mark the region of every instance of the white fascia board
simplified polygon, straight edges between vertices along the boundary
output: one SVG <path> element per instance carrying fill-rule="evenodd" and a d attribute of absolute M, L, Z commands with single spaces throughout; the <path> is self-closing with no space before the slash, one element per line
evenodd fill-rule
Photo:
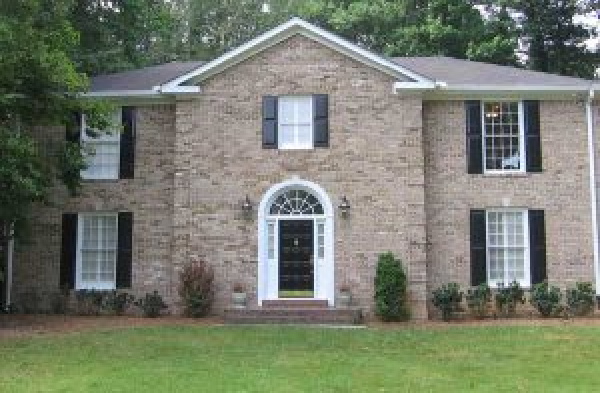
<path fill-rule="evenodd" d="M 590 86 L 572 85 L 574 86 L 528 85 L 518 85 L 514 86 L 502 85 L 448 85 L 442 90 L 450 92 L 483 92 L 481 93 L 489 92 L 493 93 L 494 92 L 585 92 L 589 91 Z"/>
<path fill-rule="evenodd" d="M 157 91 L 164 94 L 173 94 L 177 95 L 196 94 L 201 92 L 200 86 L 174 86 L 166 85 L 164 86 L 158 86 L 154 88 Z"/>
<path fill-rule="evenodd" d="M 94 91 L 81 94 L 84 97 L 109 98 L 130 97 L 139 97 L 150 98 L 154 97 L 158 98 L 162 96 L 159 91 L 153 90 L 115 90 L 111 91 Z"/>
<path fill-rule="evenodd" d="M 254 54 L 288 38 L 295 34 L 301 34 L 315 39 L 324 44 L 350 56 L 357 60 L 398 76 L 403 75 L 418 82 L 431 82 L 429 79 L 378 55 L 345 40 L 327 31 L 298 18 L 294 18 L 288 21 L 209 62 L 204 65 L 165 84 L 165 88 L 176 87 L 194 79 L 212 75 L 240 62 Z"/>
<path fill-rule="evenodd" d="M 439 88 L 446 88 L 446 82 L 435 81 L 421 82 L 412 82 L 400 81 L 393 84 L 394 91 L 401 90 L 414 90 L 418 91 L 433 90 Z"/>

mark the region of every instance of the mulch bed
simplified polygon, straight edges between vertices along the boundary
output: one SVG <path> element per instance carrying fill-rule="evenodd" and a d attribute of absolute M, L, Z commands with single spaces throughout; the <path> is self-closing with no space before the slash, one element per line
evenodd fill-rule
<path fill-rule="evenodd" d="M 221 317 L 213 317 L 197 319 L 172 316 L 168 316 L 157 318 L 147 318 L 127 316 L 94 316 L 90 317 L 66 315 L 5 315 L 0 315 L 0 340 L 21 337 L 29 337 L 39 335 L 72 333 L 97 330 L 107 330 L 140 327 L 167 326 L 215 326 L 224 324 Z M 570 319 L 554 318 L 545 319 L 537 318 L 466 320 L 449 322 L 435 321 L 415 321 L 396 323 L 387 323 L 376 321 L 367 322 L 367 327 L 380 329 L 422 328 L 433 329 L 440 329 L 478 326 L 482 327 L 503 326 L 595 326 L 600 327 L 600 318 L 596 317 Z"/>
<path fill-rule="evenodd" d="M 148 318 L 124 316 L 93 316 L 49 315 L 5 315 L 0 315 L 0 340 L 5 338 L 52 334 L 69 333 L 96 330 L 104 330 L 154 326 L 193 326 L 216 325 L 224 323 L 221 318 L 214 317 L 198 319 L 169 316 L 157 318 Z"/>

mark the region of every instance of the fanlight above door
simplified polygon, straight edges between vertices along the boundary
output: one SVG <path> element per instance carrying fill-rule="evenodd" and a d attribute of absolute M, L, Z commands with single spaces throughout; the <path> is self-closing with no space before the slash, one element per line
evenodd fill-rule
<path fill-rule="evenodd" d="M 279 195 L 275 200 L 271 206 L 269 212 L 270 215 L 322 215 L 325 213 L 322 205 L 316 197 L 307 191 L 299 189 L 290 189 Z"/>

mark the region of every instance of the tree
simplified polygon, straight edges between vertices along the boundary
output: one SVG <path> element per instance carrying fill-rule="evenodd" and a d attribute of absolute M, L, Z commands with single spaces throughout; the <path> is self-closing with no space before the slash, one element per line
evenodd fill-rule
<path fill-rule="evenodd" d="M 76 0 L 69 16 L 74 29 L 80 33 L 80 44 L 75 57 L 79 70 L 91 75 L 113 72 L 165 62 L 174 59 L 179 38 L 176 34 L 178 24 L 174 7 L 171 3 L 161 0 Z"/>
<path fill-rule="evenodd" d="M 27 215 L 33 204 L 44 201 L 55 180 L 61 180 L 73 194 L 77 191 L 79 184 L 79 171 L 84 165 L 83 153 L 78 145 L 64 143 L 58 147 L 56 156 L 48 156 L 31 135 L 35 127 L 48 127 L 64 124 L 73 118 L 73 111 L 83 110 L 90 114 L 90 121 L 93 127 L 107 127 L 106 108 L 101 104 L 83 100 L 80 95 L 87 87 L 87 77 L 77 71 L 72 60 L 73 48 L 77 47 L 77 34 L 68 21 L 71 3 L 67 1 L 35 0 L 1 0 L 0 5 L 0 94 L 0 196 L 0 240 L 6 241 L 15 227 L 15 235 L 19 236 L 27 221 Z"/>
<path fill-rule="evenodd" d="M 529 69 L 540 71 L 587 78 L 592 78 L 600 61 L 600 53 L 592 51 L 585 45 L 585 41 L 592 37 L 593 30 L 574 20 L 577 15 L 582 15 L 587 12 L 598 8 L 597 0 L 494 0 L 486 2 L 489 10 L 493 12 L 498 10 L 498 6 L 508 9 L 517 22 L 520 40 L 523 45 L 526 65 Z"/>
<path fill-rule="evenodd" d="M 441 55 L 487 61 L 503 64 L 516 64 L 515 50 L 517 43 L 513 20 L 504 14 L 494 15 L 485 20 L 469 1 L 459 0 L 373 0 L 332 1 L 311 0 L 299 8 L 301 13 L 309 19 L 335 31 L 347 38 L 378 52 L 391 56 L 422 56 Z"/>

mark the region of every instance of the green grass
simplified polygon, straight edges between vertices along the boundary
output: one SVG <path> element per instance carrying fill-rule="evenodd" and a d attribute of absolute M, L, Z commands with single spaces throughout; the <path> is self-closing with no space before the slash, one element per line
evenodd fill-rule
<path fill-rule="evenodd" d="M 600 327 L 499 327 L 403 328 L 395 330 L 268 327 L 188 327 L 141 328 L 0 340 L 0 392 L 324 392 L 592 392 L 600 390 Z"/>

